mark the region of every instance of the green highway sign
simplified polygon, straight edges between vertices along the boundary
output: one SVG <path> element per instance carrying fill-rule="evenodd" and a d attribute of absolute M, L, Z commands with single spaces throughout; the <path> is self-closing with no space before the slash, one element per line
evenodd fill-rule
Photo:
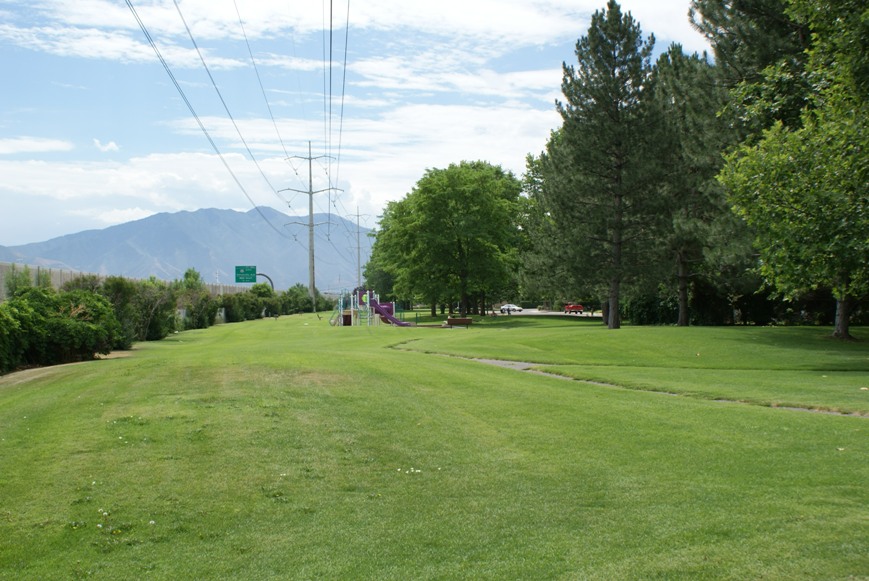
<path fill-rule="evenodd" d="M 235 266 L 235 283 L 255 283 L 257 271 L 256 266 Z"/>

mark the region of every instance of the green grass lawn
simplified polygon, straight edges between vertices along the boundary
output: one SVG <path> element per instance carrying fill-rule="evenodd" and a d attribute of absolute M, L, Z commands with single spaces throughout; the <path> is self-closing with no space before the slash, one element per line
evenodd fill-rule
<path fill-rule="evenodd" d="M 861 328 L 855 331 L 863 342 L 845 343 L 830 339 L 831 329 L 814 327 L 689 327 L 626 327 L 614 332 L 591 320 L 575 318 L 513 317 L 510 321 L 486 319 L 482 321 L 489 332 L 462 333 L 445 336 L 430 336 L 410 341 L 403 349 L 535 363 L 536 369 L 591 382 L 607 383 L 626 388 L 668 392 L 695 397 L 740 401 L 762 405 L 794 407 L 869 415 L 869 336 Z"/>
<path fill-rule="evenodd" d="M 330 327 L 325 319 L 297 315 L 182 333 L 162 342 L 138 345 L 130 356 L 0 377 L 0 579 L 136 578 L 161 579 L 846 579 L 869 578 L 869 418 L 767 408 L 772 403 L 869 413 L 869 345 L 830 342 L 818 328 L 626 328 L 613 333 L 581 319 L 491 318 L 468 329 Z M 487 357 L 534 362 L 555 372 L 632 389 L 621 389 L 510 370 L 465 359 Z"/>

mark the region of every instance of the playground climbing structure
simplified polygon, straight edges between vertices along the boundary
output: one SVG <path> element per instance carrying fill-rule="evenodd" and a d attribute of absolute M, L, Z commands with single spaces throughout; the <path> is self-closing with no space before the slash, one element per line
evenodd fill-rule
<path fill-rule="evenodd" d="M 352 293 L 342 293 L 329 322 L 334 326 L 371 325 L 386 323 L 397 326 L 412 326 L 409 322 L 402 321 L 395 316 L 395 303 L 380 303 L 377 295 L 373 291 L 356 288 Z"/>

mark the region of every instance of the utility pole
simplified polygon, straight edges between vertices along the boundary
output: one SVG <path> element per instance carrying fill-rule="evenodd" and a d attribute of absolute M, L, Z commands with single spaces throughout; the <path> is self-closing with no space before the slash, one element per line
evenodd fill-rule
<path fill-rule="evenodd" d="M 309 195 L 308 206 L 309 212 L 307 225 L 308 229 L 309 269 L 309 292 L 312 302 L 313 312 L 316 314 L 315 261 L 314 238 L 314 217 L 313 196 L 316 194 L 337 189 L 337 188 L 330 187 L 315 191 L 313 189 L 312 164 L 313 160 L 328 157 L 327 155 L 313 157 L 311 151 L 311 143 L 310 140 L 308 144 L 309 154 L 307 157 L 299 156 L 293 156 L 291 158 L 307 160 L 309 167 L 309 187 L 307 191 L 299 190 L 291 188 L 286 188 L 279 191 L 292 191 Z"/>
<path fill-rule="evenodd" d="M 357 215 L 356 213 L 357 221 L 357 288 L 361 288 L 361 251 L 360 228 L 360 218 L 359 209 L 357 205 Z"/>

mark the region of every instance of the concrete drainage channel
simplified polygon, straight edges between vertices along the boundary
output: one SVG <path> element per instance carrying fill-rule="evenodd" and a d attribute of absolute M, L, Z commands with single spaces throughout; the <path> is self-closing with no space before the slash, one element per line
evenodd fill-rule
<path fill-rule="evenodd" d="M 538 364 L 525 362 L 498 360 L 477 358 L 471 360 L 483 363 L 511 369 L 519 371 L 523 371 L 540 375 L 572 381 L 577 381 L 570 377 L 553 373 L 546 372 L 533 369 Z M 617 387 L 606 384 L 591 382 L 583 382 L 612 387 Z"/>
<path fill-rule="evenodd" d="M 622 390 L 637 391 L 672 396 L 681 396 L 682 394 L 670 392 L 651 390 L 636 390 L 612 384 L 592 381 L 575 379 L 567 376 L 533 369 L 538 364 L 534 363 L 480 358 L 470 358 L 470 360 L 501 367 L 570 381 L 577 381 L 587 384 Z M 856 417 L 869 419 L 869 415 L 858 413 L 845 413 L 833 410 L 817 409 L 775 405 L 765 406 L 758 404 L 744 401 L 723 399 L 711 399 L 707 401 L 723 403 L 735 403 L 747 405 L 759 405 L 788 411 L 807 412 L 850 417 Z"/>

